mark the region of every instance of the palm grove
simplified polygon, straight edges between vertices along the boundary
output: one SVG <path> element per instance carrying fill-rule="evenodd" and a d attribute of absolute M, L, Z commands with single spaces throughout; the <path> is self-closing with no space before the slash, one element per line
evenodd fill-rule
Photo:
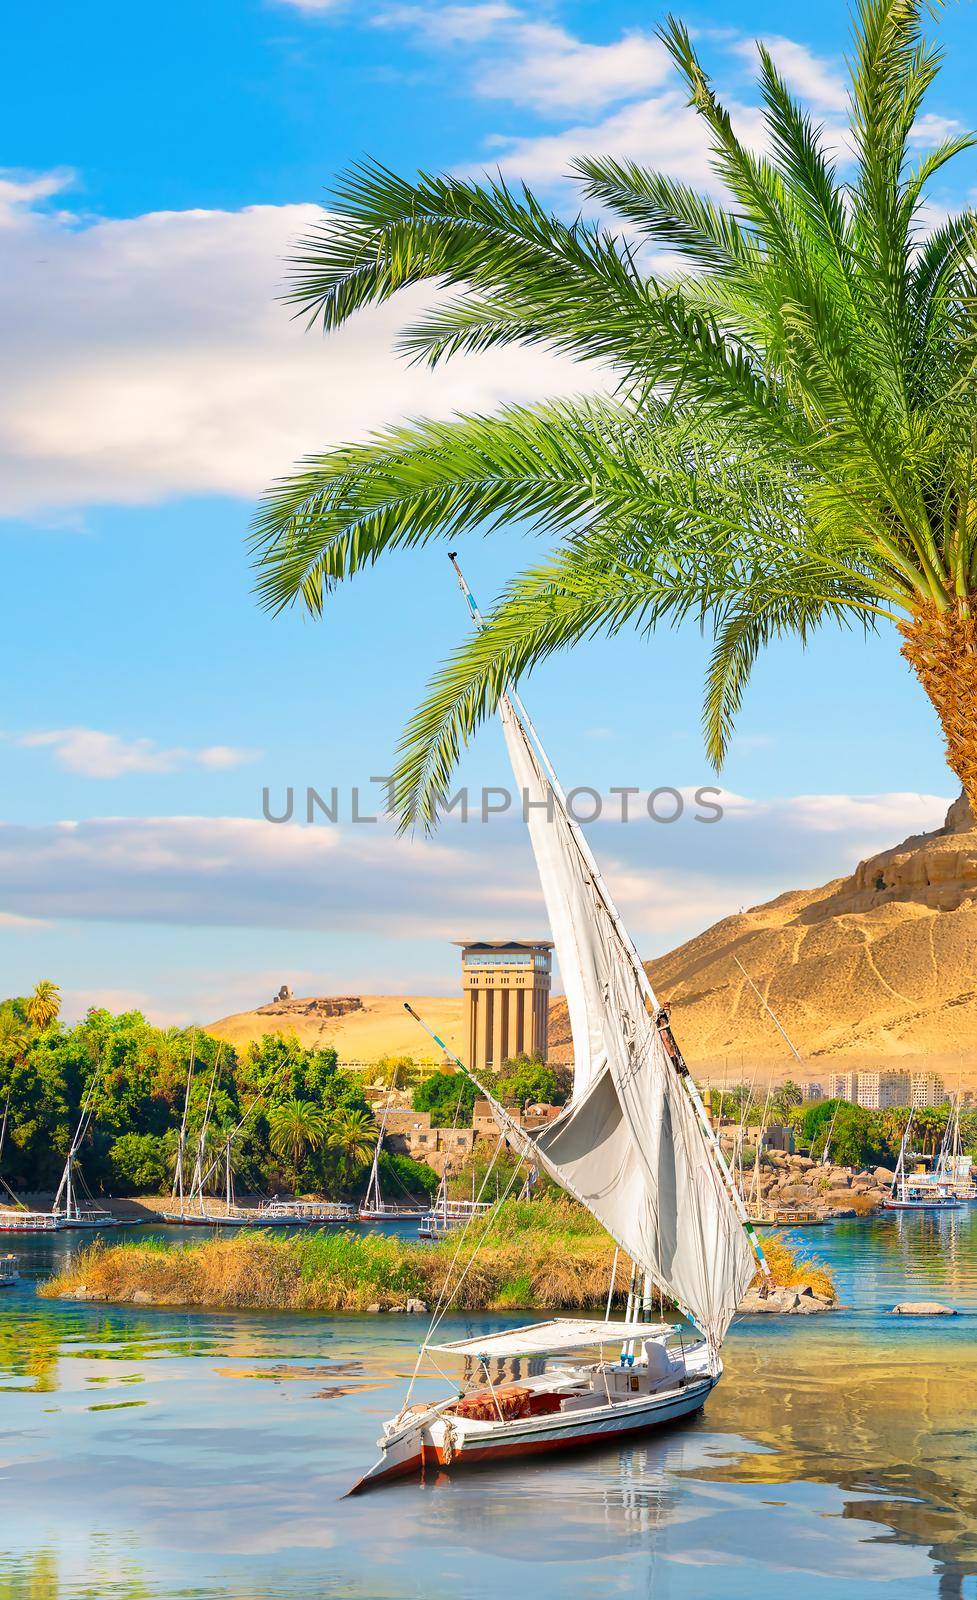
<path fill-rule="evenodd" d="M 221 1187 L 221 1161 L 228 1136 L 253 1106 L 232 1146 L 232 1165 L 240 1188 L 263 1193 L 296 1189 L 340 1195 L 356 1192 L 374 1150 L 378 1130 L 360 1078 L 340 1070 L 334 1049 L 306 1050 L 293 1038 L 269 1036 L 239 1052 L 197 1029 L 155 1028 L 138 1011 L 117 1015 L 95 1008 L 77 1025 L 65 1026 L 59 1021 L 60 997 L 55 984 L 44 981 L 27 997 L 0 1001 L 0 1113 L 3 1119 L 0 1180 L 16 1192 L 47 1191 L 55 1186 L 89 1085 L 93 1086 L 94 1120 L 81 1155 L 88 1183 L 105 1194 L 161 1193 L 171 1187 L 192 1052 L 194 1064 L 187 1124 L 190 1146 L 194 1150 L 210 1098 L 205 1167 L 214 1162 L 213 1184 Z M 437 1183 L 432 1170 L 404 1156 L 383 1153 L 383 1174 L 388 1182 L 422 1195 Z"/>
<path fill-rule="evenodd" d="M 714 638 L 703 712 L 706 748 L 720 766 L 753 663 L 768 641 L 835 623 L 889 629 L 935 709 L 951 767 L 977 810 L 977 556 L 974 213 L 965 211 L 927 229 L 927 190 L 975 140 L 964 133 L 921 155 L 921 108 L 940 61 L 924 34 L 919 0 L 857 0 L 850 72 L 850 134 L 840 155 L 791 94 L 766 49 L 758 48 L 763 154 L 740 141 L 682 24 L 670 19 L 660 32 L 705 132 L 722 201 L 629 161 L 582 157 L 573 164 L 584 198 L 617 222 L 565 220 L 524 189 L 446 176 L 400 177 L 372 163 L 356 167 L 338 187 L 331 216 L 301 241 L 291 267 L 291 302 L 328 331 L 413 284 L 438 286 L 432 307 L 402 335 L 406 355 L 434 365 L 458 354 L 517 345 L 541 345 L 598 367 L 604 395 L 393 427 L 365 442 L 311 457 L 267 495 L 254 530 L 260 597 L 271 610 L 297 602 L 318 614 L 330 589 L 389 550 L 518 521 L 547 538 L 548 551 L 501 592 L 482 631 L 440 667 L 403 737 L 395 789 L 402 822 L 433 822 L 461 748 L 506 686 L 553 652 L 603 633 L 697 619 Z M 663 277 L 648 265 L 663 251 L 682 265 Z"/>

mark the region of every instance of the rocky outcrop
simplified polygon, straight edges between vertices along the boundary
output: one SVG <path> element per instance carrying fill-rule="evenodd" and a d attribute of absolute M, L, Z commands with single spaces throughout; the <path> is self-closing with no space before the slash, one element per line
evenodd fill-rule
<path fill-rule="evenodd" d="M 816 1294 L 809 1288 L 776 1287 L 765 1292 L 761 1287 L 752 1287 L 741 1302 L 738 1309 L 741 1315 L 759 1315 L 786 1314 L 805 1315 L 837 1309 L 836 1302 Z"/>
<path fill-rule="evenodd" d="M 876 1209 L 891 1190 L 891 1175 L 886 1168 L 857 1170 L 824 1163 L 815 1163 L 806 1157 L 768 1150 L 764 1155 L 758 1184 L 762 1212 L 775 1217 L 780 1211 L 805 1210 L 822 1217 L 867 1214 Z M 748 1194 L 754 1194 L 752 1174 L 747 1170 L 746 1185 Z"/>
<path fill-rule="evenodd" d="M 906 1302 L 895 1305 L 892 1310 L 892 1315 L 907 1316 L 953 1316 L 957 1314 L 955 1310 L 937 1302 Z"/>

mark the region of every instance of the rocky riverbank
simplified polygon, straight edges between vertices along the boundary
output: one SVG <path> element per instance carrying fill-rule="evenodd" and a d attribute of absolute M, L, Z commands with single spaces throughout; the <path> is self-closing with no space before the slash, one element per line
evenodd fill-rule
<path fill-rule="evenodd" d="M 891 1169 L 880 1167 L 860 1169 L 815 1162 L 809 1157 L 768 1150 L 763 1155 L 759 1178 L 759 1185 L 762 1211 L 774 1215 L 782 1211 L 810 1211 L 817 1216 L 838 1217 L 866 1215 L 876 1210 L 889 1193 L 893 1176 Z M 752 1173 L 747 1169 L 745 1181 L 748 1196 L 752 1195 Z"/>

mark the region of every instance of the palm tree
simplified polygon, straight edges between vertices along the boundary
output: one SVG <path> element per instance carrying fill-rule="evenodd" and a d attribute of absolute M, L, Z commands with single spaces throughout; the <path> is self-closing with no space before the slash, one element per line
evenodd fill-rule
<path fill-rule="evenodd" d="M 292 1097 L 273 1106 L 268 1110 L 269 1142 L 272 1151 L 283 1159 L 289 1160 L 296 1174 L 307 1151 L 316 1149 L 326 1140 L 329 1130 L 329 1121 L 323 1108 L 315 1102 Z"/>
<path fill-rule="evenodd" d="M 377 1136 L 376 1123 L 367 1111 L 343 1108 L 337 1111 L 331 1119 L 326 1142 L 329 1149 L 335 1152 L 337 1159 L 337 1169 L 343 1184 L 349 1184 L 357 1171 L 369 1161 L 372 1156 Z"/>
<path fill-rule="evenodd" d="M 41 1033 L 59 1017 L 61 1006 L 61 996 L 59 986 L 49 980 L 40 980 L 25 1003 L 26 1015 L 33 1026 Z"/>
<path fill-rule="evenodd" d="M 960 134 L 914 161 L 920 109 L 940 59 L 922 35 L 923 0 L 858 0 L 850 86 L 852 169 L 843 181 L 821 130 L 794 99 L 762 45 L 758 66 L 768 154 L 759 157 L 740 142 L 683 25 L 671 18 L 659 32 L 705 128 L 727 205 L 636 163 L 581 158 L 572 165 L 586 197 L 622 220 L 624 231 L 553 215 L 525 188 L 420 174 L 414 182 L 367 163 L 343 179 L 328 219 L 298 244 L 289 300 L 326 329 L 422 280 L 451 289 L 401 337 L 405 353 L 433 365 L 458 353 L 536 344 L 600 365 L 614 386 L 607 396 L 393 427 L 365 442 L 312 457 L 267 494 L 254 530 L 260 599 L 272 611 L 296 602 L 319 614 L 328 590 L 390 549 L 519 521 L 558 540 L 551 553 L 510 582 L 489 613 L 486 626 L 439 669 L 401 744 L 395 791 L 402 822 L 433 821 L 461 747 L 506 686 L 554 651 L 600 634 L 695 618 L 714 631 L 703 717 L 708 752 L 721 765 L 754 658 L 771 639 L 833 623 L 892 626 L 944 729 L 948 761 L 977 811 L 977 413 L 974 406 L 977 214 L 968 210 L 926 231 L 925 197 L 931 180 L 975 139 Z M 682 270 L 667 279 L 649 270 L 641 244 L 683 258 Z"/>
<path fill-rule="evenodd" d="M 9 1011 L 0 1012 L 0 1062 L 18 1064 L 22 1059 L 28 1040 L 27 1031 L 16 1015 Z"/>

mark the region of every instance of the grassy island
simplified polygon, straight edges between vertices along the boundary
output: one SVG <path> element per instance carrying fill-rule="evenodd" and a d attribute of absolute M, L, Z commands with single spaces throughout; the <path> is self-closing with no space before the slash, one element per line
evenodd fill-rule
<path fill-rule="evenodd" d="M 278 1236 L 258 1230 L 178 1245 L 151 1239 L 92 1245 L 40 1290 L 45 1296 L 170 1306 L 344 1312 L 401 1307 L 412 1297 L 433 1305 L 449 1275 L 453 1284 L 473 1251 L 470 1233 L 456 1262 L 457 1236 L 432 1245 L 392 1236 L 346 1232 Z M 464 1310 L 556 1310 L 603 1304 L 613 1261 L 613 1245 L 599 1225 L 580 1206 L 558 1199 L 505 1203 L 482 1234 L 482 1241 L 453 1301 Z M 834 1285 L 820 1262 L 800 1260 L 784 1241 L 775 1238 L 767 1242 L 768 1256 L 777 1285 L 805 1288 L 833 1301 Z M 627 1271 L 621 1266 L 617 1281 L 621 1300 L 627 1288 Z"/>

